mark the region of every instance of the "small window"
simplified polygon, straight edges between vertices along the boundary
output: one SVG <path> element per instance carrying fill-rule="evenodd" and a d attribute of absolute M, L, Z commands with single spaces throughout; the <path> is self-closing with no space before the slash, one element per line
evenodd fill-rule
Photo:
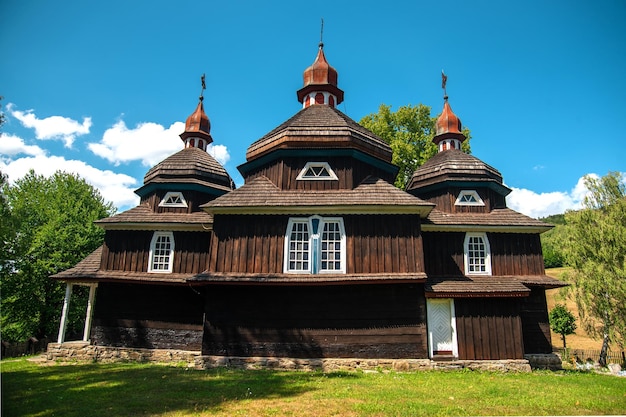
<path fill-rule="evenodd" d="M 462 190 L 459 194 L 455 202 L 455 205 L 466 206 L 484 206 L 485 204 L 476 191 L 472 190 Z"/>
<path fill-rule="evenodd" d="M 322 162 L 308 162 L 298 175 L 297 180 L 336 180 L 338 179 L 336 175 L 330 167 L 328 163 Z"/>
<path fill-rule="evenodd" d="M 468 275 L 491 275 L 490 246 L 486 234 L 482 233 L 467 233 L 465 238 L 464 249 L 465 273 Z"/>
<path fill-rule="evenodd" d="M 152 239 L 150 249 L 150 258 L 148 272 L 168 273 L 172 272 L 174 249 L 174 238 L 172 232 L 155 232 Z"/>
<path fill-rule="evenodd" d="M 342 218 L 325 218 L 317 216 L 308 218 L 293 218 L 289 220 L 285 241 L 285 256 L 284 271 L 290 273 L 345 273 L 345 259 L 346 255 L 345 234 Z"/>
<path fill-rule="evenodd" d="M 164 207 L 189 207 L 182 193 L 180 192 L 168 192 L 158 205 Z"/>

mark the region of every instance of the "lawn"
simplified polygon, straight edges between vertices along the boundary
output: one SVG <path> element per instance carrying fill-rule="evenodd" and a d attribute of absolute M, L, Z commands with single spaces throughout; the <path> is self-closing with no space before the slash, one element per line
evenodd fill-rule
<path fill-rule="evenodd" d="M 149 364 L 126 363 L 122 364 L 81 364 L 42 366 L 21 359 L 0 362 L 2 383 L 2 416 L 250 416 L 375 416 L 460 415 L 578 415 L 623 414 L 626 410 L 626 378 L 573 371 L 543 371 L 524 374 L 466 371 L 398 373 L 337 372 L 333 373 L 258 371 L 220 369 L 205 371 Z"/>

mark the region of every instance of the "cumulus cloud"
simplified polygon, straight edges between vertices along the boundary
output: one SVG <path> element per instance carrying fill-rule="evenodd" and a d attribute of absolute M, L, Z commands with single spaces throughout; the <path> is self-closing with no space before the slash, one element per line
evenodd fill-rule
<path fill-rule="evenodd" d="M 63 140 L 66 147 L 71 147 L 76 137 L 81 135 L 88 134 L 91 128 L 92 122 L 90 117 L 84 117 L 82 123 L 66 117 L 58 116 L 52 116 L 40 119 L 35 115 L 34 110 L 21 111 L 17 110 L 13 110 L 13 106 L 10 102 L 6 108 L 12 116 L 21 122 L 24 127 L 35 130 L 36 138 L 42 140 L 53 140 L 58 139 Z"/>
<path fill-rule="evenodd" d="M 41 156 L 45 155 L 45 151 L 41 148 L 35 145 L 26 145 L 23 139 L 17 136 L 9 134 L 4 133 L 0 133 L 0 155 L 11 156 L 15 156 L 21 154 L 33 156 Z"/>
<path fill-rule="evenodd" d="M 217 160 L 220 164 L 224 165 L 230 160 L 230 156 L 227 147 L 223 145 L 219 145 L 209 144 L 207 147 L 207 152 Z"/>
<path fill-rule="evenodd" d="M 99 190 L 105 201 L 111 201 L 120 211 L 138 204 L 139 200 L 138 196 L 133 193 L 137 180 L 127 175 L 107 170 L 100 170 L 79 160 L 70 160 L 57 156 L 36 155 L 5 161 L 0 160 L 0 170 L 7 175 L 11 183 L 23 177 L 32 169 L 39 175 L 50 176 L 58 170 L 77 174 L 90 184 Z"/>
<path fill-rule="evenodd" d="M 124 121 L 120 120 L 112 127 L 106 130 L 100 142 L 88 144 L 88 148 L 95 154 L 107 160 L 116 165 L 139 160 L 144 166 L 149 167 L 153 166 L 167 157 L 182 149 L 183 144 L 179 136 L 186 128 L 183 122 L 175 122 L 168 128 L 156 123 L 148 122 L 139 124 L 134 128 L 127 127 Z M 225 164 L 230 158 L 227 147 L 223 145 L 217 145 L 211 144 L 206 150 L 221 163 Z"/>
<path fill-rule="evenodd" d="M 158 124 L 149 122 L 139 124 L 135 129 L 129 129 L 123 121 L 118 121 L 114 126 L 106 130 L 100 143 L 91 143 L 87 146 L 93 153 L 117 165 L 131 161 L 140 160 L 144 166 L 152 166 L 168 156 L 182 148 L 182 142 L 178 136 L 184 129 L 184 124 L 180 122 L 174 123 L 167 129 Z"/>
<path fill-rule="evenodd" d="M 512 187 L 512 191 L 507 197 L 507 206 L 530 217 L 537 218 L 545 217 L 550 215 L 563 213 L 568 210 L 576 210 L 582 208 L 582 203 L 585 197 L 589 192 L 584 183 L 584 177 L 581 177 L 570 191 L 558 191 L 541 193 L 537 193 L 528 189 Z M 596 173 L 591 173 L 587 175 L 596 178 L 600 178 Z"/>

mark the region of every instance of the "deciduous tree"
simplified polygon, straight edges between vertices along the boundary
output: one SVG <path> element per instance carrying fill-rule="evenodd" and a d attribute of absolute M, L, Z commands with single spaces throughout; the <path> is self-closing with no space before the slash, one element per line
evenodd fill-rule
<path fill-rule="evenodd" d="M 606 356 L 610 342 L 614 342 L 623 348 L 626 334 L 626 188 L 619 173 L 613 172 L 599 179 L 589 176 L 585 177 L 585 185 L 590 192 L 584 201 L 584 209 L 566 213 L 567 233 L 563 243 L 563 248 L 567 264 L 572 267 L 572 272 L 565 277 L 571 281 L 582 324 L 592 336 L 601 337 L 603 341 L 599 364 L 606 367 Z"/>
<path fill-rule="evenodd" d="M 431 107 L 422 104 L 401 106 L 396 112 L 391 110 L 391 106 L 381 103 L 377 113 L 372 113 L 362 118 L 359 123 L 386 141 L 393 150 L 392 163 L 399 167 L 399 172 L 395 184 L 399 189 L 404 189 L 415 170 L 431 157 L 437 153 L 437 147 L 432 141 L 435 131 L 435 125 L 436 117 L 431 117 Z M 463 151 L 470 153 L 469 140 L 471 136 L 467 128 L 462 129 L 467 138 L 462 147 Z"/>
<path fill-rule="evenodd" d="M 574 333 L 577 327 L 575 323 L 576 320 L 573 314 L 562 304 L 558 304 L 549 312 L 549 320 L 551 328 L 554 332 L 561 335 L 563 343 L 563 348 L 566 349 L 566 336 Z"/>
<path fill-rule="evenodd" d="M 32 171 L 12 185 L 4 184 L 3 189 L 15 232 L 14 238 L 8 243 L 10 252 L 9 267 L 2 270 L 1 326 L 4 340 L 20 340 L 32 336 L 41 337 L 54 335 L 57 330 L 64 296 L 64 286 L 48 277 L 53 274 L 73 266 L 102 243 L 103 231 L 92 223 L 96 220 L 111 215 L 115 212 L 111 203 L 106 203 L 96 189 L 77 176 L 59 171 L 50 177 L 38 176 Z"/>

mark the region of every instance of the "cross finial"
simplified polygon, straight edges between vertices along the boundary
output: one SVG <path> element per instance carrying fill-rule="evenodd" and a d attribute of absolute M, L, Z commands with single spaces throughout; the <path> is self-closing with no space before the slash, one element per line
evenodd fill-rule
<path fill-rule="evenodd" d="M 322 17 L 321 19 L 321 24 L 320 37 L 320 41 L 319 46 L 322 47 L 323 47 L 323 37 L 324 21 Z"/>
<path fill-rule="evenodd" d="M 444 92 L 444 100 L 448 100 L 446 99 L 448 98 L 446 89 L 447 77 L 442 68 L 442 88 Z"/>
<path fill-rule="evenodd" d="M 206 88 L 205 78 L 205 74 L 204 73 L 201 77 L 201 89 L 200 98 L 199 96 L 200 101 L 203 101 L 203 93 Z"/>

